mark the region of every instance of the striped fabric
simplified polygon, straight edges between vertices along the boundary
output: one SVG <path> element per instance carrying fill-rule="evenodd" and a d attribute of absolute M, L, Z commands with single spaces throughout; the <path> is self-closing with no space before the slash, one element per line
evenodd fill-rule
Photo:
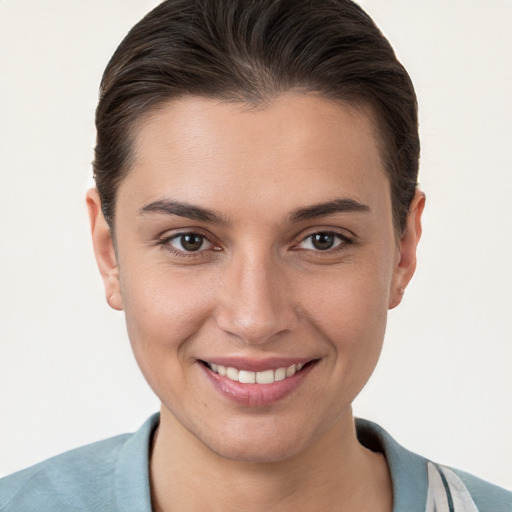
<path fill-rule="evenodd" d="M 443 466 L 428 462 L 427 466 L 428 476 L 428 484 L 426 512 L 479 512 L 467 488 L 458 476 L 451 470 Z"/>

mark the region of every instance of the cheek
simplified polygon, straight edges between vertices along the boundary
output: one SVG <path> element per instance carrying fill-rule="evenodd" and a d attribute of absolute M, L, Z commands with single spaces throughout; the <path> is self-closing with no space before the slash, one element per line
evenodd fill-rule
<path fill-rule="evenodd" d="M 190 341 L 199 334 L 209 314 L 212 293 L 203 285 L 204 281 L 198 278 L 176 276 L 161 268 L 144 270 L 139 268 L 137 273 L 132 272 L 125 277 L 121 271 L 121 291 L 123 298 L 128 333 L 135 356 L 144 373 L 147 374 L 146 368 L 170 367 L 182 359 L 186 359 L 186 349 Z"/>
<path fill-rule="evenodd" d="M 391 275 L 390 266 L 384 260 L 372 259 L 368 264 L 342 269 L 335 275 L 330 275 L 316 281 L 313 291 L 309 287 L 307 296 L 309 314 L 305 314 L 313 319 L 316 329 L 322 333 L 324 339 L 337 354 L 333 360 L 338 368 L 334 375 L 343 375 L 347 377 L 352 373 L 361 375 L 361 380 L 368 378 L 376 364 L 380 354 L 386 326 Z"/>
<path fill-rule="evenodd" d="M 318 301 L 315 307 L 317 312 L 315 316 L 317 326 L 330 341 L 338 354 L 344 356 L 350 355 L 363 359 L 376 351 L 380 351 L 385 330 L 387 317 L 387 303 L 384 299 L 385 294 L 379 298 L 374 294 L 365 294 L 360 288 L 359 284 L 353 287 L 347 286 L 342 291 L 338 290 L 322 301 Z"/>
<path fill-rule="evenodd" d="M 345 329 L 352 329 L 356 331 L 364 331 L 366 327 L 370 330 L 386 321 L 392 270 L 391 258 L 386 258 L 382 257 L 369 258 L 363 263 L 349 263 L 330 272 L 326 272 L 310 277 L 304 293 L 319 322 Z"/>

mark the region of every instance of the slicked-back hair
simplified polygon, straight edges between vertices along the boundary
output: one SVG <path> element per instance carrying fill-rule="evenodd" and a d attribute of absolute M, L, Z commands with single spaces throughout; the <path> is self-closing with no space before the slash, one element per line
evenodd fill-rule
<path fill-rule="evenodd" d="M 416 95 L 409 75 L 397 59 L 391 46 L 369 16 L 351 0 L 165 0 L 134 26 L 116 50 L 103 75 L 96 115 L 97 140 L 93 170 L 105 217 L 113 231 L 116 194 L 119 185 L 131 168 L 136 122 L 170 100 L 187 95 L 193 95 L 249 104 L 262 107 L 283 92 L 298 91 L 317 94 L 352 105 L 371 109 L 380 138 L 382 160 L 390 181 L 394 225 L 398 233 L 403 232 L 408 211 L 416 190 L 419 159 L 419 144 Z"/>

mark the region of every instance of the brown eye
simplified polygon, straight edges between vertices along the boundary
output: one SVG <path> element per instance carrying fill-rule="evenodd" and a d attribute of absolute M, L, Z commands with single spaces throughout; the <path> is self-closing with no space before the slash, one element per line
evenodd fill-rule
<path fill-rule="evenodd" d="M 325 233 L 320 233 L 312 236 L 312 244 L 316 249 L 321 250 L 326 250 L 332 248 L 335 242 L 335 238 L 333 235 Z"/>
<path fill-rule="evenodd" d="M 212 244 L 202 235 L 195 233 L 186 233 L 177 235 L 168 241 L 171 246 L 179 251 L 191 252 L 195 252 L 201 250 L 209 249 Z"/>
<path fill-rule="evenodd" d="M 349 242 L 345 238 L 338 234 L 329 232 L 319 232 L 311 235 L 304 239 L 299 245 L 299 249 L 304 249 L 318 251 L 326 251 L 333 248 L 337 247 L 344 243 Z"/>

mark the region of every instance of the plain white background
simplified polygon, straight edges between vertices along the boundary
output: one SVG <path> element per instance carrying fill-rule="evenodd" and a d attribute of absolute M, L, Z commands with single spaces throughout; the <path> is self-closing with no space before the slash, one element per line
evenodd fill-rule
<path fill-rule="evenodd" d="M 512 168 L 512 1 L 506 0 L 366 0 L 361 1 L 389 38 L 414 80 L 420 101 L 422 145 L 421 183 L 428 196 L 418 270 L 401 306 L 391 313 L 385 347 L 379 367 L 354 406 L 356 414 L 379 422 L 407 448 L 512 488 L 512 333 L 511 322 L 512 300 Z M 93 116 L 101 74 L 112 52 L 130 27 L 157 2 L 149 0 L 0 0 L 0 476 L 73 447 L 137 428 L 159 405 L 136 368 L 125 332 L 123 315 L 108 309 L 93 258 L 83 195 L 90 181 L 94 133 Z"/>

